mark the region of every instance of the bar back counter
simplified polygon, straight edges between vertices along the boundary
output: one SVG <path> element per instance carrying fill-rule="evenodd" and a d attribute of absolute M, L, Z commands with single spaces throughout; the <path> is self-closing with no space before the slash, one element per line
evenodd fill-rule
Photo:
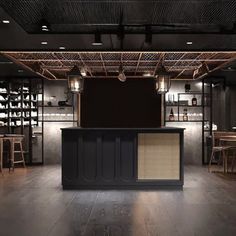
<path fill-rule="evenodd" d="M 62 128 L 62 181 L 63 189 L 150 189 L 163 187 L 182 188 L 183 184 L 183 137 L 184 129 L 167 127 L 159 128 L 88 128 L 72 127 L 72 128 Z"/>

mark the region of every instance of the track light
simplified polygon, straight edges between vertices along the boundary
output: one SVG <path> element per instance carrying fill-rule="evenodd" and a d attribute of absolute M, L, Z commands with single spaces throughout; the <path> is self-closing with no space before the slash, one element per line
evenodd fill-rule
<path fill-rule="evenodd" d="M 125 82 L 126 80 L 126 74 L 125 76 L 124 70 L 122 64 L 119 66 L 119 73 L 118 78 L 121 82 Z"/>
<path fill-rule="evenodd" d="M 87 68 L 86 67 L 82 67 L 80 70 L 80 72 L 82 76 L 86 76 L 87 74 Z"/>
<path fill-rule="evenodd" d="M 145 29 L 145 42 L 147 45 L 151 45 L 152 43 L 152 35 L 151 26 L 146 26 Z"/>
<path fill-rule="evenodd" d="M 41 31 L 46 32 L 50 31 L 51 29 L 51 27 L 48 21 L 44 19 L 42 19 L 41 22 L 40 26 L 41 24 Z"/>
<path fill-rule="evenodd" d="M 94 42 L 91 44 L 94 46 L 101 46 L 102 44 L 101 38 L 101 34 L 99 33 L 95 33 L 94 38 Z"/>

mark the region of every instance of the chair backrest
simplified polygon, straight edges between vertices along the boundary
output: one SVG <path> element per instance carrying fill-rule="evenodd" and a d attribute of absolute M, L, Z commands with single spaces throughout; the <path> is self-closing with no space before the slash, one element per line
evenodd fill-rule
<path fill-rule="evenodd" d="M 236 132 L 224 131 L 214 131 L 212 134 L 212 145 L 213 147 L 218 146 L 219 146 L 219 139 L 225 137 L 231 136 L 235 136 L 236 138 Z"/>

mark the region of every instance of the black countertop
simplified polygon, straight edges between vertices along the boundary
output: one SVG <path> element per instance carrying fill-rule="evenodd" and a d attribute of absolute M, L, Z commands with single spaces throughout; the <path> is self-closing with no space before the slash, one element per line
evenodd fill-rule
<path fill-rule="evenodd" d="M 73 127 L 61 128 L 61 130 L 71 130 L 92 131 L 110 131 L 108 130 L 117 131 L 135 131 L 173 131 L 182 131 L 186 128 L 169 127 L 167 127 L 163 126 L 163 127 L 144 128 L 109 128 L 105 127 L 105 128 L 100 127 L 96 128 L 91 128 L 77 127 Z"/>

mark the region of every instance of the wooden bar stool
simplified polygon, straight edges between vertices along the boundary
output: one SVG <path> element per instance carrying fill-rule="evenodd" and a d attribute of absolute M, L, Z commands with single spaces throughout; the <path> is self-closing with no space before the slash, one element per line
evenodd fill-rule
<path fill-rule="evenodd" d="M 23 151 L 22 142 L 24 138 L 24 135 L 12 134 L 5 134 L 4 136 L 4 140 L 9 140 L 10 142 L 10 164 L 9 171 L 10 171 L 12 167 L 13 172 L 14 170 L 14 165 L 18 163 L 22 163 L 24 168 L 25 168 L 25 164 L 24 155 Z M 15 154 L 18 154 L 16 153 L 20 153 L 20 159 L 16 160 L 16 158 Z M 16 150 L 17 144 L 19 149 L 20 150 Z"/>
<path fill-rule="evenodd" d="M 3 141 L 4 135 L 0 135 L 0 171 L 2 174 L 3 164 Z"/>

